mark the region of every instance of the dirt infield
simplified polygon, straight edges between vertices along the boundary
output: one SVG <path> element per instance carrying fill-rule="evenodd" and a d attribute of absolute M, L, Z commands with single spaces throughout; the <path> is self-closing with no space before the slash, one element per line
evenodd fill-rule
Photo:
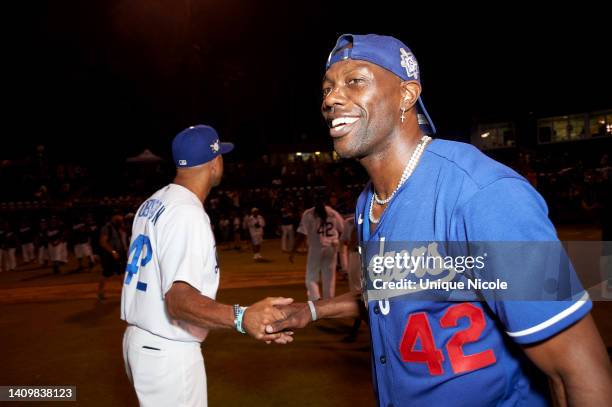
<path fill-rule="evenodd" d="M 119 299 L 120 281 L 114 281 L 109 290 L 110 298 L 102 303 L 95 299 L 98 272 L 72 273 L 75 264 L 69 264 L 58 277 L 48 270 L 24 266 L 18 272 L 0 273 L 0 335 L 1 351 L 0 385 L 75 385 L 77 389 L 77 403 L 46 403 L 42 405 L 123 406 L 137 405 L 137 401 L 125 374 L 121 352 L 121 339 L 125 325 L 119 318 Z M 295 342 L 286 346 L 265 345 L 229 330 L 212 332 L 202 346 L 208 378 L 209 406 L 374 406 L 370 374 L 369 335 L 363 323 L 356 343 L 342 342 L 352 324 L 351 320 L 320 321 L 297 333 Z M 305 300 L 304 276 L 305 256 L 297 256 L 295 264 L 289 264 L 286 254 L 280 253 L 278 241 L 265 242 L 263 252 L 267 262 L 253 263 L 250 253 L 219 250 L 222 278 L 218 299 L 222 302 L 248 304 L 267 296 L 290 296 L 299 301 Z M 612 302 L 596 303 L 593 314 L 608 346 L 612 346 Z M 346 282 L 338 281 L 338 292 L 346 292 Z M 11 406 L 24 405 L 41 405 L 34 403 L 4 403 Z"/>
<path fill-rule="evenodd" d="M 137 401 L 125 374 L 121 352 L 121 340 L 125 325 L 119 318 L 119 281 L 114 281 L 109 290 L 110 298 L 102 304 L 95 299 L 98 271 L 87 273 L 72 273 L 73 263 L 64 267 L 63 274 L 55 276 L 48 270 L 25 266 L 18 272 L 0 274 L 0 325 L 2 352 L 1 385 L 77 385 L 77 406 L 122 406 L 137 405 Z M 231 331 L 216 331 L 210 334 L 203 346 L 208 382 L 209 406 L 369 406 L 374 404 L 370 375 L 368 331 L 364 324 L 356 343 L 342 343 L 353 321 L 334 321 L 322 321 L 298 333 L 295 342 L 286 346 L 265 345 Z M 220 251 L 222 280 L 218 300 L 227 303 L 248 304 L 267 296 L 291 296 L 297 300 L 305 300 L 304 276 L 305 256 L 297 256 L 295 264 L 289 264 L 286 255 L 277 250 L 278 242 L 272 241 L 265 244 L 263 253 L 267 261 L 253 264 L 250 252 Z M 339 291 L 346 291 L 346 283 L 338 282 Z M 45 406 L 72 404 L 44 402 Z M 10 402 L 11 406 L 36 404 Z"/>

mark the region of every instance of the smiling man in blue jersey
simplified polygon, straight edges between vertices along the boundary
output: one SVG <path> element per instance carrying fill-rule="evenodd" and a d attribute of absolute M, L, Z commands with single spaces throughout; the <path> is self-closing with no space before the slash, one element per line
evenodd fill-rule
<path fill-rule="evenodd" d="M 375 35 L 341 35 L 329 57 L 323 82 L 322 114 L 329 127 L 335 150 L 341 157 L 357 159 L 367 171 L 371 179 L 359 197 L 355 217 L 361 247 L 388 242 L 556 242 L 556 232 L 548 218 L 546 203 L 524 178 L 467 144 L 430 138 L 436 131 L 422 101 L 419 66 L 414 55 L 407 46 L 395 38 Z M 388 299 L 373 298 L 353 292 L 331 299 L 288 306 L 285 311 L 292 314 L 288 319 L 267 327 L 268 332 L 301 327 L 319 318 L 356 317 L 366 305 L 371 331 L 374 388 L 379 406 L 542 406 L 554 402 L 560 405 L 612 405 L 612 374 L 606 350 L 589 313 L 592 304 L 581 287 L 571 299 L 562 301 L 468 301 Z M 364 264 L 371 264 L 367 253 L 362 253 Z M 365 285 L 369 288 L 368 273 L 363 272 Z M 576 277 L 570 265 L 568 272 L 574 281 Z M 454 95 L 460 104 L 462 95 Z"/>

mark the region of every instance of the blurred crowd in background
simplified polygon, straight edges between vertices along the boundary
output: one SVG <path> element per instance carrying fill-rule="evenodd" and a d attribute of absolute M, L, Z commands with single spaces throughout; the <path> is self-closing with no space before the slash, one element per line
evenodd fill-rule
<path fill-rule="evenodd" d="M 115 213 L 124 216 L 122 235 L 127 249 L 132 218 L 140 203 L 156 190 L 171 181 L 174 173 L 171 163 L 153 155 L 154 159 L 130 161 L 102 169 L 82 163 L 63 162 L 47 154 L 44 146 L 39 145 L 31 154 L 0 162 L 0 246 L 1 250 L 0 270 L 14 269 L 20 262 L 44 265 L 49 261 L 49 252 L 59 245 L 63 248 L 55 254 L 71 251 L 78 245 L 88 240 L 96 253 L 100 230 Z M 324 159 L 321 155 L 310 154 L 308 158 L 276 159 L 265 156 L 251 162 L 226 161 L 223 184 L 211 192 L 206 205 L 218 243 L 240 248 L 240 242 L 249 239 L 247 219 L 255 207 L 265 220 L 265 238 L 280 237 L 289 224 L 295 230 L 304 210 L 314 206 L 315 195 L 326 195 L 329 205 L 347 217 L 353 213 L 355 201 L 367 181 L 367 175 L 357 162 L 350 160 Z M 547 201 L 551 219 L 557 224 L 568 223 L 608 224 L 609 231 L 612 175 L 608 154 L 603 153 L 596 164 L 586 165 L 579 159 L 519 153 L 518 158 L 510 164 L 533 184 Z M 81 267 L 91 264 L 84 260 Z"/>

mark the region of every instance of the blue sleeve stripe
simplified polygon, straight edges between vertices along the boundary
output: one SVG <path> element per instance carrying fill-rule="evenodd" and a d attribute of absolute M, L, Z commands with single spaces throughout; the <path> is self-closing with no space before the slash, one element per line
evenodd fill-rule
<path fill-rule="evenodd" d="M 542 331 L 550 327 L 571 315 L 577 311 L 582 307 L 589 302 L 589 296 L 588 292 L 584 292 L 586 293 L 577 301 L 569 307 L 564 310 L 556 315 L 541 323 L 530 328 L 519 331 L 513 332 L 506 332 L 510 337 L 516 338 L 534 334 L 535 333 Z"/>

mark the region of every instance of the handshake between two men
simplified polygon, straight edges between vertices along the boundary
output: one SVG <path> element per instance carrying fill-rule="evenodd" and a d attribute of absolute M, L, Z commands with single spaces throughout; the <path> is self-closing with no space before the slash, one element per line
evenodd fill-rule
<path fill-rule="evenodd" d="M 359 316 L 359 292 L 350 292 L 332 299 L 321 300 L 316 302 L 296 303 L 291 298 L 277 297 L 270 297 L 253 304 L 244 311 L 242 326 L 246 332 L 254 338 L 268 343 L 285 344 L 292 342 L 294 330 L 303 328 L 311 322 L 321 318 L 337 318 L 350 317 L 354 318 Z"/>
<path fill-rule="evenodd" d="M 255 303 L 248 307 L 243 307 L 237 304 L 232 306 L 220 303 L 209 297 L 202 295 L 190 285 L 181 281 L 176 281 L 165 296 L 167 313 L 173 320 L 185 322 L 188 326 L 206 330 L 229 328 L 249 335 L 256 339 L 269 343 L 286 344 L 293 341 L 293 330 L 304 327 L 314 320 L 324 318 L 355 318 L 359 316 L 359 292 L 349 292 L 334 298 L 305 303 L 295 303 L 292 298 L 278 297 L 269 297 Z"/>

